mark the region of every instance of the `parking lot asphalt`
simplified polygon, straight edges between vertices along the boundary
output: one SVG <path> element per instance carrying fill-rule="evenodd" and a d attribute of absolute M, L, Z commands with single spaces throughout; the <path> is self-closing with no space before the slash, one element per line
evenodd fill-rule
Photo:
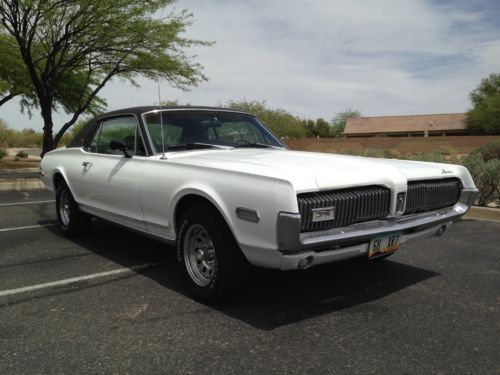
<path fill-rule="evenodd" d="M 287 272 L 255 270 L 249 285 L 234 301 L 220 306 L 208 306 L 193 301 L 186 293 L 171 247 L 104 222 L 94 221 L 88 235 L 80 239 L 65 239 L 56 226 L 53 198 L 46 190 L 23 193 L 0 193 L 0 373 L 237 373 L 321 373 L 500 374 L 500 224 L 467 220 L 457 223 L 442 237 L 406 245 L 392 257 L 381 262 L 348 261 L 302 271 Z"/>

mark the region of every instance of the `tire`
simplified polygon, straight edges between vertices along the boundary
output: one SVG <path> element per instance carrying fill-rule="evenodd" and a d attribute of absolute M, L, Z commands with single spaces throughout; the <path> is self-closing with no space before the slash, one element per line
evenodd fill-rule
<path fill-rule="evenodd" d="M 249 269 L 249 265 L 224 219 L 216 209 L 208 205 L 191 207 L 182 215 L 178 228 L 177 252 L 181 268 L 190 291 L 194 298 L 202 302 L 211 303 L 223 302 L 234 296 L 243 285 L 247 278 Z"/>
<path fill-rule="evenodd" d="M 69 237 L 76 237 L 81 235 L 88 231 L 90 224 L 91 218 L 80 210 L 77 203 L 74 199 L 72 194 L 66 183 L 63 181 L 57 185 L 56 192 L 56 210 L 59 227 L 64 234 Z"/>

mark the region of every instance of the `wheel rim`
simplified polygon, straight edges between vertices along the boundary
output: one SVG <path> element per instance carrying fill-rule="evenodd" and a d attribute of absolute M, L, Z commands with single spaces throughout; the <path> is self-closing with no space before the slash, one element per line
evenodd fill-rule
<path fill-rule="evenodd" d="M 217 260 L 215 254 L 215 248 L 211 237 L 206 229 L 202 225 L 196 224 L 190 227 L 186 232 L 184 244 L 184 260 L 188 273 L 193 281 L 198 285 L 203 287 L 208 286 L 213 279 L 217 268 Z"/>
<path fill-rule="evenodd" d="M 68 194 L 64 189 L 60 194 L 59 201 L 59 212 L 61 221 L 64 226 L 68 226 L 70 221 L 70 210 Z"/>

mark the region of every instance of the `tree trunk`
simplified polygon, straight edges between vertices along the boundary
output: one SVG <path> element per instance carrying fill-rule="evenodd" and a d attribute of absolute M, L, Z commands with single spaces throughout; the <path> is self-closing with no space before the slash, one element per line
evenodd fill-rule
<path fill-rule="evenodd" d="M 46 103 L 40 103 L 42 117 L 44 121 L 43 134 L 43 143 L 42 152 L 40 156 L 43 157 L 48 152 L 54 149 L 53 138 L 53 129 L 52 112 L 51 105 Z"/>

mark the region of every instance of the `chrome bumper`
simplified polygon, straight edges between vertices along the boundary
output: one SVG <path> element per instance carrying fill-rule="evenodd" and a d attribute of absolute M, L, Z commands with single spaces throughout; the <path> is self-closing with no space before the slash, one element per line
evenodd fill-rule
<path fill-rule="evenodd" d="M 308 251 L 334 250 L 361 245 L 369 241 L 376 236 L 390 232 L 400 232 L 410 238 L 412 234 L 432 229 L 442 224 L 448 224 L 457 220 L 466 213 L 478 195 L 478 189 L 463 189 L 460 198 L 454 206 L 438 210 L 396 217 L 384 220 L 378 220 L 350 225 L 345 227 L 329 229 L 329 230 L 301 233 L 301 214 L 281 212 L 278 216 L 277 229 L 278 249 L 284 255 L 291 255 Z"/>

